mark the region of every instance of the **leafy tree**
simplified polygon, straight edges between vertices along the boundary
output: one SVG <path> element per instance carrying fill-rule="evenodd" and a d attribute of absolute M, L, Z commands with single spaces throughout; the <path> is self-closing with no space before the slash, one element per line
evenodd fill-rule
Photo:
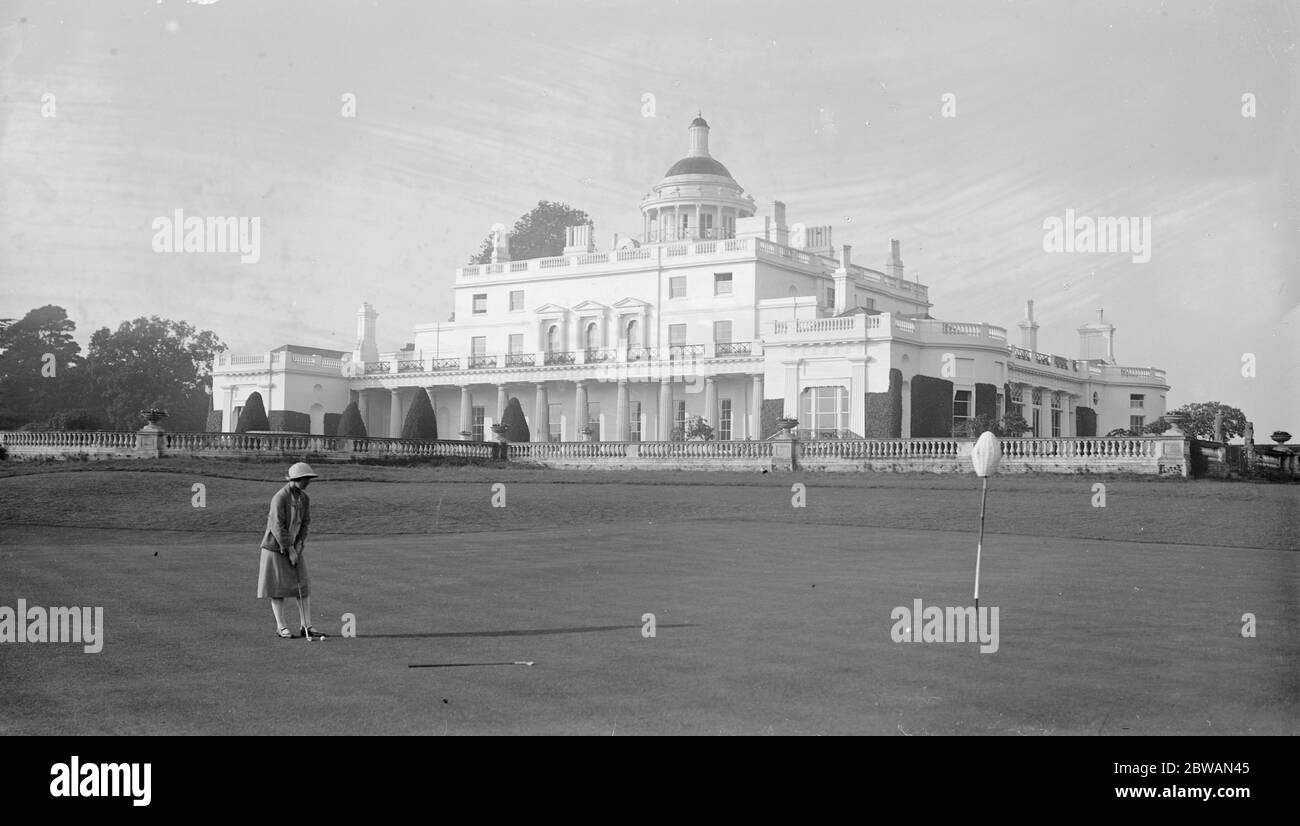
<path fill-rule="evenodd" d="M 999 423 L 994 416 L 987 414 L 982 414 L 966 419 L 953 427 L 953 437 L 963 437 L 976 438 L 986 431 L 996 431 Z"/>
<path fill-rule="evenodd" d="M 81 346 L 71 337 L 76 325 L 67 317 L 66 309 L 53 304 L 30 310 L 22 319 L 0 319 L 0 398 L 5 400 L 5 419 L 29 421 L 44 419 L 59 409 L 83 402 L 86 396 L 84 384 L 84 359 L 80 354 Z M 53 354 L 53 359 L 46 359 L 46 354 Z"/>
<path fill-rule="evenodd" d="M 515 443 L 523 443 L 531 440 L 531 433 L 519 400 L 515 397 L 510 397 L 501 418 L 501 424 L 505 426 L 505 434 L 508 441 Z"/>
<path fill-rule="evenodd" d="M 259 392 L 254 392 L 248 398 L 240 413 L 235 429 L 235 433 L 247 433 L 251 431 L 266 431 L 271 429 L 263 401 Z"/>
<path fill-rule="evenodd" d="M 710 440 L 714 439 L 714 428 L 708 424 L 707 420 L 700 416 L 695 416 L 687 420 L 684 434 L 686 440 Z"/>
<path fill-rule="evenodd" d="M 154 316 L 121 323 L 115 332 L 103 327 L 92 336 L 87 359 L 91 390 L 100 400 L 111 426 L 121 429 L 137 429 L 140 425 L 139 410 L 155 404 L 168 411 L 170 429 L 185 431 L 203 431 L 206 425 L 206 412 L 210 405 L 211 367 L 214 356 L 227 348 L 212 331 L 200 331 L 185 322 L 171 321 Z"/>
<path fill-rule="evenodd" d="M 1002 438 L 1019 438 L 1032 429 L 1031 425 L 1019 412 L 1011 411 L 1005 414 L 992 429 L 995 435 Z"/>
<path fill-rule="evenodd" d="M 349 403 L 343 412 L 338 426 L 337 437 L 364 438 L 368 435 L 356 401 Z"/>
<path fill-rule="evenodd" d="M 585 225 L 594 227 L 594 223 L 585 212 L 563 203 L 542 200 L 528 213 L 522 216 L 514 225 L 509 242 L 511 259 L 519 260 L 562 255 L 566 240 L 565 227 Z M 470 265 L 490 263 L 493 247 L 490 233 L 483 243 L 479 252 L 468 261 Z"/>
<path fill-rule="evenodd" d="M 422 389 L 418 389 L 411 406 L 406 415 L 401 433 L 401 438 L 410 439 L 436 440 L 438 436 L 436 417 L 427 393 Z"/>
<path fill-rule="evenodd" d="M 1244 435 L 1247 420 L 1245 415 L 1240 409 L 1215 401 L 1200 403 L 1190 403 L 1171 411 L 1167 415 L 1180 414 L 1188 419 L 1180 425 L 1184 432 L 1203 440 L 1212 440 L 1214 435 L 1214 421 L 1216 413 L 1223 412 L 1222 428 L 1225 441 L 1229 441 L 1233 438 Z"/>
<path fill-rule="evenodd" d="M 91 431 L 105 429 L 105 424 L 100 414 L 93 410 L 81 408 L 62 410 L 54 414 L 49 420 L 51 430 L 70 431 Z"/>

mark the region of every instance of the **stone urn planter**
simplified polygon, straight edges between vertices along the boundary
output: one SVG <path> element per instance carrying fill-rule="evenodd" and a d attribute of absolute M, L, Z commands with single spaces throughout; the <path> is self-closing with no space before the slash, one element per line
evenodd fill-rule
<path fill-rule="evenodd" d="M 506 443 L 508 441 L 506 437 L 506 426 L 498 423 L 490 426 L 490 428 L 497 440 L 502 443 Z"/>
<path fill-rule="evenodd" d="M 781 433 L 777 437 L 784 439 L 794 439 L 793 432 L 799 422 L 796 418 L 783 417 L 776 422 L 781 429 Z"/>
<path fill-rule="evenodd" d="M 469 441 L 473 435 L 471 431 L 467 430 L 463 430 L 458 433 L 462 437 L 462 441 L 463 440 Z"/>
<path fill-rule="evenodd" d="M 1167 414 L 1161 418 L 1171 426 L 1165 435 L 1174 436 L 1183 436 L 1187 435 L 1183 429 L 1187 421 L 1187 416 L 1178 414 Z"/>
<path fill-rule="evenodd" d="M 1275 431 L 1269 435 L 1273 441 L 1280 446 L 1285 444 L 1291 439 L 1291 434 L 1284 431 Z"/>
<path fill-rule="evenodd" d="M 585 427 L 579 430 L 580 435 L 582 435 L 584 441 L 588 441 L 589 442 L 594 441 L 594 430 L 587 427 Z"/>

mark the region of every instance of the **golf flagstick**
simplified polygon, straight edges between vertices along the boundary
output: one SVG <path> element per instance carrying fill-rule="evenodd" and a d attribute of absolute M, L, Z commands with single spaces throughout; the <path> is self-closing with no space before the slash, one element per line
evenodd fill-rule
<path fill-rule="evenodd" d="M 976 615 L 978 618 L 979 602 L 979 588 L 980 566 L 982 551 L 982 539 L 984 530 L 985 512 L 985 507 L 988 481 L 987 477 L 983 477 L 983 482 L 981 502 L 979 538 L 977 545 L 977 556 L 975 577 L 974 596 Z"/>
<path fill-rule="evenodd" d="M 975 471 L 983 481 L 981 500 L 979 538 L 978 540 L 974 591 L 975 611 L 978 619 L 979 603 L 979 583 L 985 516 L 985 507 L 987 496 L 988 476 L 996 472 L 1002 454 L 1000 443 L 992 432 L 986 431 L 980 435 L 971 452 L 971 460 Z"/>

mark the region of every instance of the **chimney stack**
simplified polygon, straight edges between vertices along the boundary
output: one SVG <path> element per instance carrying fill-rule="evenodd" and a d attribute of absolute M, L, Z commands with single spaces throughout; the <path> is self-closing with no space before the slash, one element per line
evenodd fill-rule
<path fill-rule="evenodd" d="M 1021 347 L 1029 351 L 1033 354 L 1038 354 L 1037 337 L 1039 326 L 1034 320 L 1033 311 L 1033 300 L 1026 301 L 1025 319 L 1019 325 L 1021 332 Z"/>

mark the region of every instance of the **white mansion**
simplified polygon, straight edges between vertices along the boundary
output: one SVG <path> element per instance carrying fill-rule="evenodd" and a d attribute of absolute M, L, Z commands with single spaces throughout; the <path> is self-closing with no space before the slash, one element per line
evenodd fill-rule
<path fill-rule="evenodd" d="M 643 234 L 597 251 L 588 226 L 570 227 L 563 255 L 512 261 L 508 235 L 497 233 L 492 263 L 458 269 L 454 287 L 454 321 L 417 325 L 412 343 L 393 353 L 378 350 L 375 308 L 363 303 L 357 314 L 357 342 L 352 352 L 288 345 L 256 355 L 220 355 L 214 366 L 214 429 L 231 430 L 249 394 L 260 391 L 268 411 L 297 411 L 277 418 L 317 434 L 355 398 L 370 436 L 397 436 L 415 393 L 430 395 L 441 438 L 481 439 L 513 395 L 521 402 L 534 440 L 670 440 L 690 416 L 703 416 L 721 439 L 762 439 L 775 434 L 780 416 L 797 417 L 800 430 L 875 438 L 947 436 L 965 418 L 1018 408 L 1037 436 L 1089 436 L 1141 425 L 1163 415 L 1169 386 L 1159 368 L 1119 366 L 1113 352 L 1114 327 L 1099 318 L 1080 327 L 1077 359 L 1039 352 L 1032 303 L 1028 301 L 1017 347 L 999 325 L 933 319 L 927 286 L 905 279 L 899 243 L 893 240 L 881 271 L 854 263 L 850 246 L 833 247 L 830 226 L 787 225 L 784 204 L 774 200 L 761 209 L 708 149 L 709 124 L 697 117 L 690 126 L 690 150 L 642 200 Z"/>

